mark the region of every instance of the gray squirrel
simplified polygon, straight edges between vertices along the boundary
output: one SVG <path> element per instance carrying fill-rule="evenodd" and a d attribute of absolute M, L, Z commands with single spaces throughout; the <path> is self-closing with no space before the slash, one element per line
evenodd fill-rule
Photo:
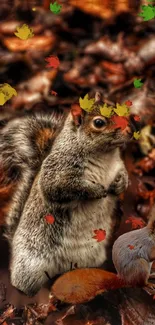
<path fill-rule="evenodd" d="M 12 169 L 18 185 L 13 196 L 9 211 L 6 217 L 6 236 L 9 242 L 11 255 L 10 266 L 10 275 L 12 285 L 29 296 L 35 295 L 46 282 L 47 278 L 46 271 L 51 278 L 70 269 L 71 262 L 80 268 L 93 267 L 100 267 L 107 260 L 107 248 L 113 236 L 117 222 L 117 211 L 118 195 L 128 187 L 128 175 L 120 154 L 120 146 L 132 139 L 133 132 L 137 130 L 138 123 L 134 121 L 133 116 L 128 116 L 128 125 L 123 131 L 119 128 L 109 128 L 110 119 L 103 117 L 100 112 L 100 107 L 103 103 L 101 96 L 97 91 L 92 112 L 86 112 L 77 104 L 72 105 L 70 112 L 65 116 L 57 118 L 53 115 L 40 114 L 11 121 L 0 131 L 0 156 L 1 162 L 6 172 L 11 173 Z M 93 237 L 94 230 L 102 229 L 106 231 L 106 239 L 98 243 Z M 52 214 L 54 220 L 53 224 L 48 223 L 45 217 Z"/>
<path fill-rule="evenodd" d="M 146 291 L 150 294 L 155 294 L 155 284 L 148 281 L 151 278 L 155 278 L 155 274 L 151 274 L 151 269 L 153 261 L 155 261 L 155 204 L 152 209 L 150 214 L 149 219 L 147 226 L 141 229 L 134 230 L 124 234 L 119 237 L 114 243 L 112 250 L 112 256 L 113 262 L 117 271 L 119 278 L 127 284 L 134 286 L 139 286 L 144 287 Z"/>

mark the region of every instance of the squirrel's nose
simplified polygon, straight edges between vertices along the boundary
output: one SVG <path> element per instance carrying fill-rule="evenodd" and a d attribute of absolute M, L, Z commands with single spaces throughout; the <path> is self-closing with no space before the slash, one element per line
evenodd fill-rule
<path fill-rule="evenodd" d="M 137 120 L 137 115 L 131 114 L 129 118 L 130 120 L 130 127 L 132 132 L 135 132 L 140 131 L 141 127 L 141 124 L 139 120 Z"/>

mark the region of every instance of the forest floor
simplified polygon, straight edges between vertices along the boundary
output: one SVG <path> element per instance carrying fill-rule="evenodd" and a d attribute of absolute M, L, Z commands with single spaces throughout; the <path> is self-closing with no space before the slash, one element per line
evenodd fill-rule
<path fill-rule="evenodd" d="M 1 128 L 11 119 L 39 111 L 45 112 L 69 110 L 71 104 L 88 93 L 93 96 L 96 91 L 101 91 L 106 102 L 112 104 L 117 103 L 121 104 L 128 100 L 132 101 L 131 112 L 140 116 L 142 128 L 139 140 L 131 142 L 127 147 L 122 149 L 122 155 L 128 171 L 130 181 L 128 189 L 121 198 L 122 204 L 123 216 L 117 236 L 132 229 L 144 227 L 147 223 L 150 210 L 155 200 L 155 62 L 155 19 L 145 22 L 137 15 L 137 9 L 126 8 L 126 12 L 114 14 L 112 17 L 102 4 L 96 6 L 96 11 L 88 10 L 86 5 L 81 6 L 81 0 L 76 8 L 74 1 L 61 1 L 62 9 L 60 15 L 54 15 L 47 8 L 48 1 L 44 1 L 43 6 L 38 5 L 34 11 L 28 1 L 23 1 L 22 7 L 16 2 L 12 9 L 9 1 L 1 5 L 2 10 L 0 28 L 0 83 L 8 83 L 16 89 L 18 96 L 14 96 L 0 108 L 0 124 Z M 41 324 L 78 325 L 99 325 L 103 324 L 112 325 L 150 325 L 155 323 L 155 300 L 142 289 L 126 289 L 116 290 L 97 297 L 87 304 L 75 306 L 70 312 L 71 314 L 62 318 L 69 306 L 64 306 L 59 310 L 53 312 L 46 318 L 43 314 L 47 305 L 48 293 L 46 288 L 42 289 L 35 298 L 31 299 L 21 294 L 10 284 L 8 271 L 9 253 L 7 242 L 3 238 L 3 224 L 8 201 L 11 196 L 11 191 L 6 197 L 2 196 L 0 190 L 0 218 L 1 222 L 0 261 L 0 324 L 6 325 L 15 324 L 37 325 Z M 26 42 L 22 41 L 14 35 L 18 23 L 22 24 L 26 23 L 33 28 L 35 36 Z M 51 55 L 58 56 L 60 63 L 59 67 L 55 69 L 47 68 L 45 58 Z M 141 88 L 135 88 L 133 83 L 136 78 L 141 80 L 143 84 Z M 39 310 L 33 303 L 40 304 Z M 51 90 L 58 94 L 51 94 Z"/>

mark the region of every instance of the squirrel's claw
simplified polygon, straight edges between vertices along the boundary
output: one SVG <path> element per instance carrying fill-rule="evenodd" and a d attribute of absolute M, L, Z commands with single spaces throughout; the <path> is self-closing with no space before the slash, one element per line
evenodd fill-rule
<path fill-rule="evenodd" d="M 147 285 L 142 288 L 150 295 L 154 295 L 155 293 L 155 283 L 149 283 L 151 282 L 147 283 Z"/>

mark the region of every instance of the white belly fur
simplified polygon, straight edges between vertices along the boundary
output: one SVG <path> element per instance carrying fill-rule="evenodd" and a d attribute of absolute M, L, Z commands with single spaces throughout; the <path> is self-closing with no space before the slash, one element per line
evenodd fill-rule
<path fill-rule="evenodd" d="M 63 251 L 65 248 L 65 254 L 66 268 L 68 263 L 77 263 L 78 267 L 94 267 L 101 266 L 106 259 L 106 246 L 112 230 L 112 218 L 118 197 L 110 196 L 106 196 L 108 197 L 97 200 L 81 202 L 75 204 L 71 211 L 71 222 L 69 226 L 64 229 L 63 243 Z M 108 187 L 114 179 L 119 170 L 123 164 L 119 157 L 119 151 L 115 151 L 113 158 L 111 153 L 100 157 L 96 157 L 88 162 L 85 169 L 85 178 L 88 180 L 92 180 Z M 100 242 L 91 237 L 95 236 L 94 230 L 98 229 L 102 229 L 106 231 L 106 239 Z"/>

